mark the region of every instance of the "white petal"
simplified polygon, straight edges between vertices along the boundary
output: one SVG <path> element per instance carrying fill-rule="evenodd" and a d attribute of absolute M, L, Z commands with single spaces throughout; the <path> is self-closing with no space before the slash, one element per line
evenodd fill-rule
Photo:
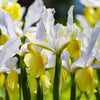
<path fill-rule="evenodd" d="M 79 68 L 83 68 L 85 64 L 84 61 L 84 59 L 83 58 L 79 58 L 78 61 L 75 62 L 71 65 L 70 70 L 73 71 L 74 71 Z"/>
<path fill-rule="evenodd" d="M 29 52 L 27 48 L 27 43 L 26 43 L 21 47 L 20 52 L 20 54 L 24 54 L 25 52 Z"/>
<path fill-rule="evenodd" d="M 99 62 L 100 60 L 100 51 L 95 48 L 93 50 L 94 55 Z"/>
<path fill-rule="evenodd" d="M 25 7 L 21 7 L 20 10 L 21 18 L 24 16 L 26 8 Z"/>
<path fill-rule="evenodd" d="M 100 69 L 100 63 L 95 64 L 91 65 L 92 68 L 96 69 Z"/>
<path fill-rule="evenodd" d="M 62 35 L 64 38 L 64 35 L 67 36 L 65 35 L 66 33 L 66 27 L 61 24 L 60 25 L 59 23 L 54 26 L 54 27 L 56 35 L 56 36 L 54 37 L 59 38 L 61 37 L 58 35 Z M 63 33 L 58 33 L 59 29 L 64 29 L 65 33 L 65 34 Z"/>
<path fill-rule="evenodd" d="M 24 30 L 28 28 L 33 24 L 38 21 L 42 12 L 43 3 L 42 0 L 35 0 L 35 1 L 29 8 L 27 13 L 25 17 L 25 23 Z"/>
<path fill-rule="evenodd" d="M 87 49 L 87 54 L 91 52 L 95 44 L 97 38 L 100 33 L 100 22 L 98 22 L 95 26 L 93 30 L 92 31 L 91 37 L 91 41 Z"/>
<path fill-rule="evenodd" d="M 28 28 L 24 31 L 24 34 L 37 32 L 37 27 L 33 26 Z"/>
<path fill-rule="evenodd" d="M 63 59 L 62 62 L 62 66 L 69 71 L 70 70 L 68 65 L 67 64 Z"/>
<path fill-rule="evenodd" d="M 16 33 L 21 37 L 23 36 L 23 32 L 21 28 L 17 26 L 15 28 Z"/>
<path fill-rule="evenodd" d="M 8 12 L 7 12 L 2 9 L 0 9 L 0 24 L 6 28 L 8 36 L 12 37 L 16 37 L 15 31 L 12 18 L 11 17 Z"/>
<path fill-rule="evenodd" d="M 73 12 L 74 6 L 71 6 L 68 12 L 68 16 L 67 25 L 67 37 L 73 30 Z"/>
<path fill-rule="evenodd" d="M 84 5 L 88 7 L 100 7 L 100 0 L 80 0 L 80 2 Z"/>
<path fill-rule="evenodd" d="M 0 70 L 0 72 L 7 72 L 12 70 L 16 70 L 14 71 L 19 72 L 20 69 L 16 69 L 16 66 L 15 66 L 18 60 L 18 58 L 17 57 L 13 57 L 9 59 L 5 64 L 1 65 Z"/>
<path fill-rule="evenodd" d="M 69 59 L 70 59 L 70 56 L 69 53 L 65 49 L 61 55 L 61 57 L 63 61 L 62 61 L 63 63 L 62 63 L 62 66 L 63 64 L 67 66 L 63 66 L 68 69 L 67 70 L 69 70 L 70 68 L 69 67 L 71 67 L 69 66 Z M 65 64 L 66 63 L 66 64 Z"/>
<path fill-rule="evenodd" d="M 44 6 L 44 11 L 42 15 L 43 21 L 47 34 L 47 38 L 48 42 L 54 45 L 55 44 L 55 40 L 56 36 L 54 28 L 54 22 L 55 20 L 53 16 L 55 12 L 55 10 L 53 9 L 46 9 Z"/>
<path fill-rule="evenodd" d="M 54 55 L 52 55 L 48 60 L 46 64 L 45 65 L 46 70 L 47 69 L 52 68 L 54 68 L 56 63 L 56 56 Z"/>
<path fill-rule="evenodd" d="M 8 69 L 12 69 L 17 67 L 14 65 L 17 63 L 18 59 L 17 57 L 13 57 L 9 59 L 5 64 Z"/>
<path fill-rule="evenodd" d="M 17 38 L 11 38 L 7 41 L 0 54 L 0 65 L 4 64 L 8 59 L 9 61 L 9 57 L 10 58 L 17 54 L 19 50 L 19 45 L 20 47 L 21 42 L 20 38 L 16 37 Z"/>
<path fill-rule="evenodd" d="M 92 30 L 92 29 L 88 23 L 86 19 L 83 15 L 78 14 L 75 16 L 78 21 L 79 21 L 81 26 L 82 26 L 84 32 L 88 34 L 90 34 Z"/>
<path fill-rule="evenodd" d="M 36 34 L 36 39 L 41 40 L 39 41 L 44 41 L 45 37 L 46 39 L 45 27 L 43 21 L 43 19 L 41 19 L 38 26 L 38 30 Z"/>
<path fill-rule="evenodd" d="M 35 39 L 35 34 L 31 35 L 32 34 L 28 33 L 24 35 L 33 43 L 33 44 L 38 46 L 49 50 L 53 52 L 55 52 L 54 48 L 53 47 L 50 43 L 41 41 Z"/>
<path fill-rule="evenodd" d="M 2 34 L 6 34 L 7 36 L 7 30 L 5 26 L 0 25 L 0 29 L 2 33 Z"/>

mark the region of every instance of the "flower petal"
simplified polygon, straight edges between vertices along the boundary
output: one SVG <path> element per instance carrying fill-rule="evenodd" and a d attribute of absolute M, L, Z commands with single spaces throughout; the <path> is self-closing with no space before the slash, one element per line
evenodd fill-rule
<path fill-rule="evenodd" d="M 10 60 L 8 59 L 14 56 L 14 55 L 18 53 L 20 44 L 21 44 L 21 41 L 19 37 L 15 37 L 17 38 L 11 38 L 7 41 L 0 54 L 0 65 L 4 64 L 7 60 Z"/>
<path fill-rule="evenodd" d="M 68 12 L 68 16 L 67 27 L 67 35 L 66 38 L 73 30 L 73 12 L 74 6 L 71 6 Z"/>
<path fill-rule="evenodd" d="M 42 12 L 43 3 L 42 0 L 35 0 L 35 1 L 29 8 L 27 13 L 25 17 L 25 23 L 24 30 L 25 30 L 31 26 L 33 24 L 38 21 Z"/>
<path fill-rule="evenodd" d="M 15 31 L 12 18 L 11 17 L 8 12 L 7 12 L 2 9 L 0 9 L 0 24 L 6 28 L 8 36 L 12 37 L 16 37 Z"/>

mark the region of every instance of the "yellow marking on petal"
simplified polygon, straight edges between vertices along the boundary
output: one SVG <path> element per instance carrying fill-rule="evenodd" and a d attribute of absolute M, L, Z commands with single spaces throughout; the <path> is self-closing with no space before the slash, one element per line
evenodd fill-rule
<path fill-rule="evenodd" d="M 4 45 L 9 38 L 6 34 L 2 34 L 4 35 L 0 35 L 0 45 Z"/>
<path fill-rule="evenodd" d="M 71 60 L 72 59 L 69 59 L 69 63 L 70 67 L 72 63 Z"/>
<path fill-rule="evenodd" d="M 14 99 L 18 96 L 19 92 L 18 78 L 18 75 L 15 71 L 11 71 L 8 75 L 6 81 L 6 88 L 10 97 L 10 100 L 16 100 Z"/>
<path fill-rule="evenodd" d="M 76 40 L 77 35 L 78 31 L 77 33 L 78 30 L 77 29 L 73 30 L 74 31 L 70 34 L 69 35 L 69 40 L 71 41 L 72 40 Z"/>
<path fill-rule="evenodd" d="M 94 64 L 99 63 L 100 63 L 100 61 L 98 61 L 95 57 L 94 62 Z"/>
<path fill-rule="evenodd" d="M 58 38 L 66 37 L 66 32 L 67 28 L 60 28 L 58 31 Z"/>
<path fill-rule="evenodd" d="M 5 78 L 5 76 L 2 72 L 0 75 L 0 85 L 3 85 Z"/>
<path fill-rule="evenodd" d="M 62 79 L 61 90 L 63 90 L 65 85 L 65 82 L 67 78 L 67 74 L 65 70 L 63 68 L 62 73 Z"/>
<path fill-rule="evenodd" d="M 10 14 L 14 20 L 19 19 L 21 17 L 20 12 L 20 4 L 17 3 L 13 5 L 9 8 L 10 10 Z"/>
<path fill-rule="evenodd" d="M 76 72 L 75 77 L 80 88 L 80 90 L 88 93 L 93 93 L 98 83 L 97 77 L 93 71 L 90 67 L 86 67 L 83 69 L 81 69 Z"/>
<path fill-rule="evenodd" d="M 91 7 L 85 7 L 84 11 L 84 15 L 90 24 L 96 24 L 96 23 L 98 20 L 96 15 L 96 11 Z"/>
<path fill-rule="evenodd" d="M 66 82 L 65 81 L 65 74 L 63 70 L 62 71 L 62 81 Z"/>
<path fill-rule="evenodd" d="M 46 37 L 45 39 L 44 37 L 44 42 L 48 42 Z"/>
<path fill-rule="evenodd" d="M 5 6 L 4 6 L 1 8 L 8 12 L 10 12 L 9 8 Z"/>
<path fill-rule="evenodd" d="M 32 45 L 34 45 L 32 43 L 28 43 L 27 46 L 28 50 L 33 54 L 36 55 L 37 54 L 35 50 Z"/>
<path fill-rule="evenodd" d="M 47 31 L 45 29 L 45 34 L 47 34 Z"/>
<path fill-rule="evenodd" d="M 93 78 L 93 72 L 91 68 L 89 67 L 85 67 L 85 70 L 88 75 L 90 80 L 94 79 Z"/>
<path fill-rule="evenodd" d="M 81 55 L 81 50 L 80 52 L 81 48 L 81 41 L 79 40 L 74 40 L 70 41 L 66 49 L 66 51 L 68 51 L 71 57 L 74 58 L 79 58 Z"/>
<path fill-rule="evenodd" d="M 41 53 L 43 60 L 44 64 L 48 61 L 47 54 L 44 48 Z"/>

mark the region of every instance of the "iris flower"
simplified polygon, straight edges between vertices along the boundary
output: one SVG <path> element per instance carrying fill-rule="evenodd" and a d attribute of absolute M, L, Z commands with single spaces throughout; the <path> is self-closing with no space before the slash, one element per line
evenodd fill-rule
<path fill-rule="evenodd" d="M 77 41 L 76 38 L 77 34 L 79 30 L 79 28 L 74 24 L 73 23 L 73 7 L 74 9 L 73 5 L 68 12 L 68 16 L 67 27 L 64 26 L 60 24 L 54 25 L 54 19 L 53 14 L 54 16 L 55 10 L 53 9 L 46 9 L 44 6 L 44 10 L 41 17 L 38 27 L 38 31 L 35 33 L 37 34 L 33 33 L 34 34 L 27 33 L 25 36 L 34 44 L 41 47 L 49 50 L 53 52 L 55 53 L 53 54 L 58 54 L 62 53 L 62 52 L 66 47 L 66 46 L 70 45 L 74 43 L 78 45 L 80 44 L 80 41 Z M 69 48 L 68 51 L 70 51 Z M 79 46 L 79 48 L 78 51 L 80 48 Z M 79 55 L 80 57 L 80 54 Z"/>
<path fill-rule="evenodd" d="M 93 55 L 93 48 L 95 44 L 96 40 L 99 35 L 100 31 L 100 22 L 98 22 L 92 32 L 91 37 L 92 38 L 91 41 L 88 46 L 87 49 L 82 56 L 75 61 L 70 67 L 70 69 L 73 73 L 76 69 L 78 69 L 75 74 L 76 79 L 81 90 L 86 92 L 89 93 L 93 93 L 97 91 L 95 89 L 98 83 L 98 81 L 96 75 L 93 70 L 92 68 L 100 68 L 100 63 L 96 64 L 93 64 L 93 61 L 95 57 Z"/>

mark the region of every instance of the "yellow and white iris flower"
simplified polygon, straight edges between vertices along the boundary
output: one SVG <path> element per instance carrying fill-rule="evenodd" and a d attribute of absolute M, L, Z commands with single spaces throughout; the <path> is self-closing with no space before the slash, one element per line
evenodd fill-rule
<path fill-rule="evenodd" d="M 93 72 L 93 68 L 100 68 L 100 63 L 96 64 L 93 64 L 93 61 L 95 57 L 93 55 L 93 48 L 96 42 L 96 40 L 100 32 L 100 23 L 97 23 L 95 27 L 92 32 L 91 39 L 92 37 L 91 41 L 88 46 L 86 51 L 82 54 L 82 56 L 75 61 L 70 67 L 70 70 L 73 72 L 75 72 L 75 77 L 79 86 L 81 90 L 88 93 L 88 94 L 96 92 L 95 88 L 97 87 L 98 82 L 97 77 L 94 71 Z M 77 69 L 79 70 L 76 70 Z"/>
<path fill-rule="evenodd" d="M 38 26 L 38 30 L 37 33 L 32 35 L 33 34 L 28 33 L 25 35 L 33 44 L 49 50 L 53 52 L 55 53 L 53 54 L 58 54 L 62 53 L 62 52 L 66 47 L 66 46 L 70 45 L 74 43 L 77 45 L 81 45 L 80 40 L 76 40 L 78 39 L 76 38 L 78 34 L 79 30 L 79 28 L 74 24 L 73 23 L 73 7 L 74 9 L 73 5 L 69 10 L 68 12 L 68 16 L 67 27 L 64 26 L 60 24 L 58 24 L 54 26 L 54 19 L 53 15 L 55 11 L 54 9 L 46 9 L 44 6 L 44 10 L 42 14 L 41 19 Z M 78 53 L 76 58 L 80 56 L 81 55 L 78 51 L 79 55 Z M 79 50 L 80 48 L 79 46 L 78 50 L 81 51 Z M 71 55 L 73 56 L 73 52 Z M 67 49 L 68 51 L 70 50 L 68 49 Z"/>
<path fill-rule="evenodd" d="M 29 69 L 29 79 L 31 88 L 33 92 L 36 92 L 37 90 L 37 85 L 36 78 L 39 78 L 39 76 L 43 85 L 43 89 L 44 91 L 49 88 L 50 84 L 51 85 L 49 81 L 49 76 L 48 72 L 45 71 L 45 69 L 44 64 L 45 64 L 47 59 L 46 58 L 43 52 L 41 53 L 42 52 L 37 52 L 38 50 L 37 51 L 33 48 L 32 43 L 28 43 L 27 46 L 27 47 L 29 51 L 29 53 L 26 53 L 25 58 L 24 56 L 24 61 L 27 66 Z M 40 49 L 39 51 L 41 51 Z"/>

